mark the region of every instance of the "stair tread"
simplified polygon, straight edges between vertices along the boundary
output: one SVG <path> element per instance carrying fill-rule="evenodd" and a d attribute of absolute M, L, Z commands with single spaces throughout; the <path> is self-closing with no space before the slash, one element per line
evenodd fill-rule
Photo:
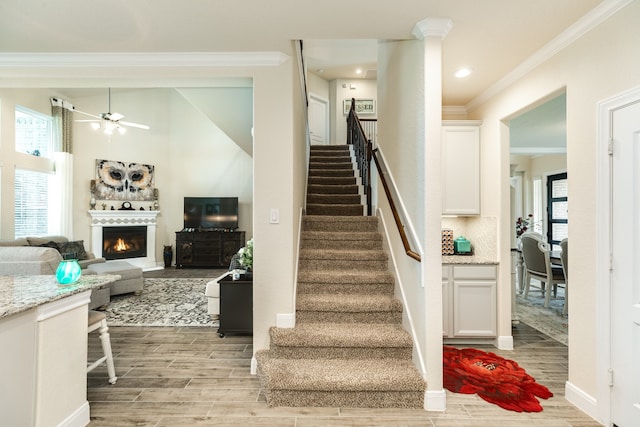
<path fill-rule="evenodd" d="M 302 231 L 301 235 L 301 239 L 318 240 L 356 240 L 360 241 L 365 240 L 372 240 L 377 241 L 382 240 L 382 234 L 376 231 L 349 232 L 347 231 L 316 231 L 310 230 L 308 231 Z"/>
<path fill-rule="evenodd" d="M 334 347 L 338 346 L 363 348 L 372 347 L 403 347 L 413 348 L 412 339 L 408 332 L 399 324 L 386 323 L 380 324 L 338 323 L 333 324 L 319 323 L 297 324 L 294 328 L 270 328 L 271 343 L 280 346 L 303 347 Z"/>
<path fill-rule="evenodd" d="M 369 260 L 374 261 L 387 260 L 388 258 L 387 254 L 383 251 L 379 249 L 353 249 L 349 248 L 341 249 L 305 249 L 300 250 L 299 256 L 300 260 L 309 260 L 339 260 L 364 261 Z"/>
<path fill-rule="evenodd" d="M 385 283 L 394 282 L 393 276 L 390 272 L 382 270 L 356 270 L 352 271 L 336 270 L 323 271 L 309 270 L 311 271 L 303 270 L 298 272 L 298 283 L 343 283 L 347 284 L 360 283 Z"/>
<path fill-rule="evenodd" d="M 426 387 L 426 383 L 417 370 L 412 361 L 399 359 L 392 362 L 388 359 L 375 360 L 371 359 L 344 359 L 340 360 L 314 359 L 284 359 L 270 358 L 267 351 L 261 351 L 256 355 L 260 361 L 260 369 L 262 378 L 270 389 L 277 390 L 355 391 L 370 392 L 409 391 L 423 391 Z"/>
<path fill-rule="evenodd" d="M 356 294 L 334 293 L 316 293 L 314 294 L 299 294 L 297 297 L 297 310 L 302 311 L 332 312 L 349 313 L 382 312 L 402 312 L 403 307 L 400 301 L 392 295 L 386 294 Z"/>

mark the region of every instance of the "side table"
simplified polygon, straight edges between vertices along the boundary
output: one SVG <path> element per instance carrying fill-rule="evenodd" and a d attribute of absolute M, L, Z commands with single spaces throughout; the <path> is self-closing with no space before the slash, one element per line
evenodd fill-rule
<path fill-rule="evenodd" d="M 218 335 L 222 338 L 227 334 L 237 334 L 252 335 L 253 331 L 253 291 L 252 289 L 253 281 L 242 274 L 239 280 L 233 280 L 230 273 L 218 281 L 220 294 L 220 307 Z"/>

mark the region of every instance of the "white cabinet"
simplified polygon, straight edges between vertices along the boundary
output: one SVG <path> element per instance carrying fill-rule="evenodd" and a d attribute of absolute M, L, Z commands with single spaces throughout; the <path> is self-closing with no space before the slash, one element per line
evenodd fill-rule
<path fill-rule="evenodd" d="M 442 132 L 442 176 L 443 180 L 442 197 L 442 214 L 447 215 L 480 215 L 480 121 L 443 121 Z"/>
<path fill-rule="evenodd" d="M 443 336 L 450 338 L 494 338 L 497 334 L 497 311 L 496 290 L 497 284 L 496 280 L 497 274 L 495 265 L 480 265 L 465 264 L 461 265 L 443 265 Z"/>

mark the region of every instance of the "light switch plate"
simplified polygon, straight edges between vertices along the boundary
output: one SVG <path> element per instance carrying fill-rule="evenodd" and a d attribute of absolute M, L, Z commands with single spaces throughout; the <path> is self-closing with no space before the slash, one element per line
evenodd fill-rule
<path fill-rule="evenodd" d="M 273 224 L 279 224 L 279 209 L 275 208 L 272 208 L 270 211 L 270 223 Z"/>

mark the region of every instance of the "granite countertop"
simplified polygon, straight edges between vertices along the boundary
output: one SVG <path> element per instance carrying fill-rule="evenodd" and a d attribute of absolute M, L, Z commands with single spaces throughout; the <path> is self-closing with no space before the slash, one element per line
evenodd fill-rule
<path fill-rule="evenodd" d="M 442 264 L 476 264 L 493 265 L 497 265 L 498 263 L 497 261 L 486 258 L 473 255 L 442 255 Z"/>
<path fill-rule="evenodd" d="M 29 310 L 38 306 L 89 290 L 100 287 L 120 279 L 121 275 L 90 275 L 82 276 L 75 284 L 67 285 L 60 285 L 53 275 L 31 275 L 27 276 L 0 276 L 0 319 L 6 317 Z"/>

